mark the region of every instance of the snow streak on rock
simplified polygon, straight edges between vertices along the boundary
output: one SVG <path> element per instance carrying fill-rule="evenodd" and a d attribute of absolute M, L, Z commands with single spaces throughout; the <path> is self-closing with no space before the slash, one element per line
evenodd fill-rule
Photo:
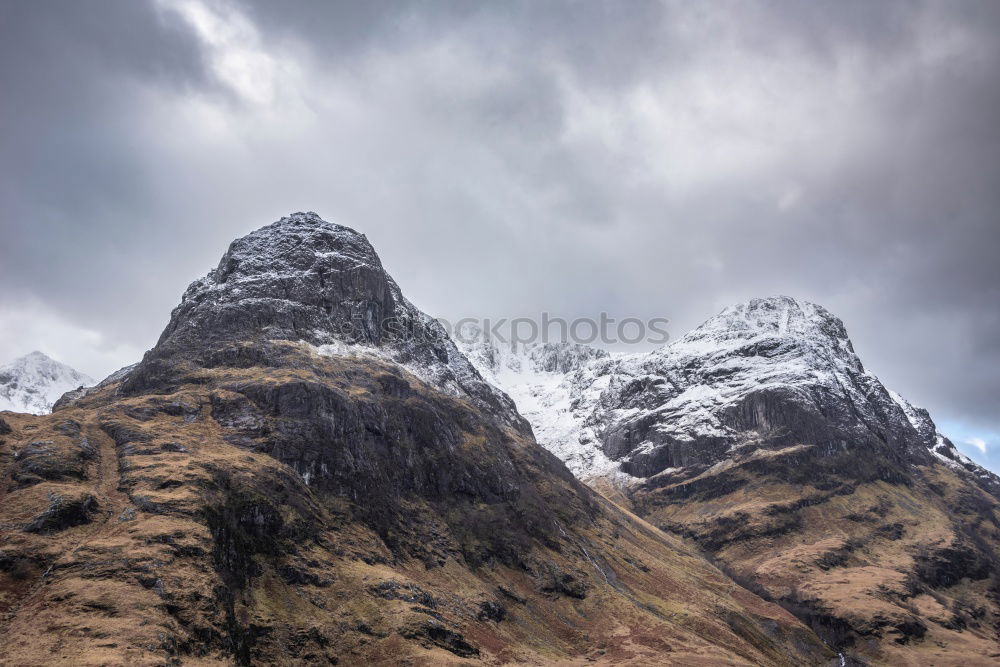
<path fill-rule="evenodd" d="M 578 478 L 585 479 L 596 476 L 619 477 L 618 464 L 607 457 L 600 448 L 593 430 L 585 424 L 577 409 L 581 401 L 594 401 L 599 393 L 599 387 L 587 386 L 585 374 L 592 364 L 611 359 L 606 351 L 584 345 L 563 342 L 528 344 L 502 342 L 471 326 L 457 335 L 458 344 L 466 356 L 486 379 L 505 392 L 514 400 L 518 410 L 531 424 L 537 442 L 562 459 Z"/>

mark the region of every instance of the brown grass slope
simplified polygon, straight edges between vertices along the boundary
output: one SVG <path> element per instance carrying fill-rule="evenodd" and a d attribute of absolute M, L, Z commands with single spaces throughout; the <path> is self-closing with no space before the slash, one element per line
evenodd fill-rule
<path fill-rule="evenodd" d="M 790 612 L 749 592 L 704 559 L 689 543 L 662 532 L 585 488 L 526 433 L 501 424 L 470 403 L 437 391 L 394 365 L 371 359 L 317 356 L 306 345 L 268 341 L 172 361 L 168 372 L 124 393 L 118 384 L 107 386 L 46 417 L 2 413 L 0 451 L 0 665 L 323 664 L 581 664 L 780 665 L 833 664 L 835 655 Z M 991 621 L 952 603 L 976 603 L 982 583 L 971 581 L 942 602 L 930 594 L 905 598 L 944 616 L 960 615 L 968 625 Z M 784 551 L 744 540 L 718 550 L 721 559 L 738 571 L 760 570 Z M 663 504 L 653 514 L 658 520 L 694 526 L 699 506 Z M 917 529 L 892 512 L 849 524 L 867 539 L 886 523 Z M 800 596 L 833 584 L 818 576 L 833 569 L 797 584 Z M 866 494 L 873 505 L 886 493 L 875 485 Z M 719 507 L 703 516 L 705 526 L 725 512 Z M 859 567 L 864 548 L 847 555 Z M 951 544 L 942 518 L 939 541 Z M 840 547 L 832 537 L 827 552 Z"/>
<path fill-rule="evenodd" d="M 983 665 L 1000 663 L 1000 502 L 970 480 L 941 464 L 903 466 L 879 459 L 875 452 L 849 451 L 832 455 L 818 447 L 801 444 L 754 451 L 734 461 L 720 464 L 688 480 L 663 475 L 649 479 L 630 494 L 634 511 L 655 525 L 693 538 L 729 574 L 755 592 L 786 607 L 811 626 L 825 641 L 857 664 L 906 665 Z"/>

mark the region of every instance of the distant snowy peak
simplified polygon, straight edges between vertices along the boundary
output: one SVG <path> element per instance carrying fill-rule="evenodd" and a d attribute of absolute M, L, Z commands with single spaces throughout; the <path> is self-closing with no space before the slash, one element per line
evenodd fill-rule
<path fill-rule="evenodd" d="M 94 380 L 67 365 L 54 360 L 43 353 L 36 351 L 17 359 L 0 368 L 0 411 L 5 410 L 38 414 L 44 414 L 50 412 L 54 403 L 67 391 L 94 384 Z"/>

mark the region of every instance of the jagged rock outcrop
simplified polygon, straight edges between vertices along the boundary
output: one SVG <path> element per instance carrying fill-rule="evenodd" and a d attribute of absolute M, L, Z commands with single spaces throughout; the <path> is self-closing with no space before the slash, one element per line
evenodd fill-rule
<path fill-rule="evenodd" d="M 68 397 L 51 416 L 4 415 L 9 432 L 0 437 L 0 526 L 0 664 L 442 664 L 588 661 L 622 664 L 824 664 L 836 660 L 833 652 L 788 611 L 739 587 L 687 542 L 658 530 L 584 487 L 554 455 L 539 447 L 508 397 L 484 381 L 435 323 L 405 300 L 362 235 L 309 214 L 295 214 L 233 243 L 217 269 L 188 289 L 156 347 L 135 367 L 87 392 Z"/>
<path fill-rule="evenodd" d="M 356 351 L 383 358 L 401 366 L 450 393 L 468 397 L 510 423 L 523 423 L 509 398 L 486 382 L 455 346 L 442 325 L 406 300 L 364 235 L 344 226 L 327 224 L 314 213 L 295 213 L 233 242 L 214 271 L 189 286 L 154 349 L 126 376 L 121 391 L 134 394 L 171 383 L 171 373 L 185 359 L 197 364 L 229 355 L 228 363 L 255 363 L 261 351 L 249 343 L 282 340 L 307 343 L 333 355 Z"/>

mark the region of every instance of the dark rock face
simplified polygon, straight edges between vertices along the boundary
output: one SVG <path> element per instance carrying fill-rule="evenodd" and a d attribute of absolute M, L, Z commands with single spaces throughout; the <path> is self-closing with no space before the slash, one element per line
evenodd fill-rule
<path fill-rule="evenodd" d="M 499 623 L 503 621 L 507 618 L 507 609 L 503 604 L 497 601 L 487 600 L 480 605 L 480 610 L 476 617 L 480 620 L 487 620 Z"/>
<path fill-rule="evenodd" d="M 527 428 L 508 397 L 488 384 L 457 349 L 442 326 L 406 300 L 394 280 L 387 274 L 367 237 L 349 228 L 323 221 L 314 213 L 295 213 L 233 242 L 215 270 L 189 286 L 158 342 L 135 369 L 129 371 L 122 390 L 133 394 L 164 386 L 179 358 L 201 365 L 232 364 L 235 356 L 244 355 L 244 363 L 268 365 L 276 361 L 261 356 L 261 349 L 252 344 L 283 340 L 331 347 L 334 354 L 359 349 L 403 365 L 446 391 L 469 398 L 521 429 Z"/>
<path fill-rule="evenodd" d="M 89 522 L 98 509 L 98 503 L 93 495 L 86 493 L 71 497 L 53 493 L 49 497 L 49 507 L 35 518 L 23 529 L 27 532 L 34 533 L 50 533 Z"/>
<path fill-rule="evenodd" d="M 432 620 L 413 625 L 403 630 L 401 634 L 406 638 L 422 641 L 428 644 L 440 647 L 460 657 L 471 658 L 479 656 L 480 650 L 468 643 L 462 635 L 445 627 L 440 623 Z"/>
<path fill-rule="evenodd" d="M 453 554 L 475 563 L 500 562 L 524 568 L 521 556 L 530 540 L 544 539 L 558 531 L 552 522 L 557 517 L 574 524 L 596 510 L 579 483 L 552 455 L 537 447 L 524 448 L 505 429 L 471 409 L 468 403 L 439 394 L 411 376 L 407 378 L 393 365 L 371 360 L 329 359 L 322 364 L 326 377 L 280 382 L 264 377 L 257 381 L 226 384 L 212 395 L 212 417 L 226 429 L 228 442 L 247 449 L 263 452 L 294 469 L 315 491 L 352 500 L 354 517 L 374 529 L 397 555 L 428 559 L 434 541 L 421 531 L 404 505 L 415 497 L 431 504 L 453 533 L 469 539 L 450 545 L 432 559 Z M 563 511 L 555 512 L 524 475 L 526 465 L 578 490 L 579 497 Z M 308 359 L 299 359 L 298 368 L 308 368 Z"/>
<path fill-rule="evenodd" d="M 93 449 L 84 437 L 61 438 L 31 441 L 17 453 L 16 461 L 11 471 L 12 480 L 20 486 L 29 486 L 45 481 L 71 481 L 85 479 L 88 461 L 94 456 Z"/>
<path fill-rule="evenodd" d="M 806 442 L 832 456 L 847 451 L 873 453 L 900 461 L 930 462 L 928 450 L 931 442 L 915 430 L 903 411 L 877 379 L 864 369 L 854 352 L 842 323 L 820 307 L 781 298 L 755 300 L 728 310 L 685 337 L 640 362 L 625 363 L 613 370 L 636 376 L 620 389 L 613 387 L 603 399 L 628 416 L 620 421 L 612 418 L 603 429 L 603 447 L 610 457 L 623 461 L 622 468 L 634 476 L 647 477 L 669 467 L 687 467 L 699 470 L 725 459 L 732 451 L 746 447 L 780 448 Z"/>
<path fill-rule="evenodd" d="M 946 588 L 956 585 L 964 578 L 976 581 L 986 579 L 993 573 L 996 563 L 990 561 L 996 559 L 969 544 L 959 542 L 949 547 L 925 550 L 918 554 L 916 559 L 917 563 L 916 574 L 921 581 L 935 588 Z"/>

